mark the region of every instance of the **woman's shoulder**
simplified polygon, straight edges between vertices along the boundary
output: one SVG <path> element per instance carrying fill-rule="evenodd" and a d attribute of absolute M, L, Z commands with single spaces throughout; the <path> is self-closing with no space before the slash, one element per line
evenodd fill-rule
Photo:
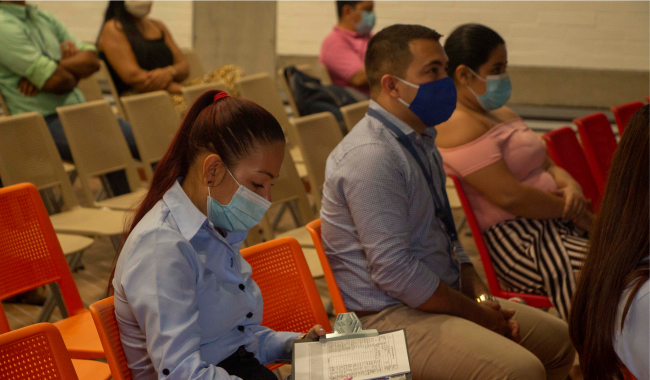
<path fill-rule="evenodd" d="M 474 117 L 465 111 L 456 109 L 449 120 L 435 127 L 437 131 L 436 143 L 439 147 L 445 149 L 454 148 L 472 142 L 485 134 L 488 130 L 489 126 Z"/>

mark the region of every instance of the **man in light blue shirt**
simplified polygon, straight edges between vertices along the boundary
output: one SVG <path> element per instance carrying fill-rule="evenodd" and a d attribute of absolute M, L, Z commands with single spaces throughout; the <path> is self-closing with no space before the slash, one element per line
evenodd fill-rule
<path fill-rule="evenodd" d="M 406 328 L 412 372 L 418 379 L 565 379 L 573 363 L 574 354 L 565 322 L 538 310 L 491 296 L 458 241 L 445 190 L 445 178 L 440 155 L 435 145 L 435 126 L 450 116 L 456 104 L 455 86 L 445 72 L 447 58 L 435 31 L 416 25 L 394 25 L 381 31 L 370 41 L 365 61 L 372 97 L 369 112 L 331 154 L 327 162 L 321 214 L 324 246 L 347 308 L 360 316 L 364 327 L 384 331 Z"/>
<path fill-rule="evenodd" d="M 100 68 L 95 46 L 78 41 L 51 13 L 38 10 L 36 6 L 20 1 L 0 1 L 0 90 L 10 114 L 17 114 L 35 111 L 43 115 L 61 156 L 64 160 L 73 161 L 66 137 L 56 111 L 56 107 L 78 104 L 85 101 L 83 94 L 76 86 L 79 80 L 90 76 Z M 107 174 L 114 196 L 130 192 L 124 172 Z M 134 158 L 140 158 L 137 149 L 130 125 L 126 120 L 118 119 L 121 128 Z"/>

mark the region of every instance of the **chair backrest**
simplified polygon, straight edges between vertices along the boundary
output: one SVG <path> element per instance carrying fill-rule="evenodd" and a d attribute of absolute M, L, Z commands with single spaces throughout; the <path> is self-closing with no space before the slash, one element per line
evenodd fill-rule
<path fill-rule="evenodd" d="M 0 188 L 0 263 L 0 301 L 31 289 L 54 282 L 58 282 L 69 315 L 77 314 L 85 309 L 44 204 L 36 187 L 29 182 Z M 10 330 L 4 311 L 0 306 L 0 334 Z"/>
<path fill-rule="evenodd" d="M 348 132 L 350 132 L 353 128 L 366 114 L 369 108 L 369 99 L 368 101 L 364 101 L 345 106 L 340 108 L 344 120 L 347 126 Z"/>
<path fill-rule="evenodd" d="M 98 78 L 94 75 L 89 76 L 89 77 L 79 80 L 77 86 L 82 92 L 86 101 L 104 100 L 102 91 L 97 79 Z"/>
<path fill-rule="evenodd" d="M 105 62 L 100 59 L 100 70 L 98 75 L 102 77 L 108 84 L 110 92 L 116 107 L 118 116 L 121 118 L 127 119 L 121 103 L 119 94 L 113 81 L 107 66 Z"/>
<path fill-rule="evenodd" d="M 10 114 L 5 102 L 4 98 L 2 96 L 0 92 L 0 108 L 2 111 L 4 116 L 9 116 Z"/>
<path fill-rule="evenodd" d="M 189 48 L 180 49 L 188 62 L 189 70 L 189 74 L 186 82 L 190 81 L 197 78 L 204 77 L 205 73 L 203 66 L 198 56 L 194 50 Z"/>
<path fill-rule="evenodd" d="M 596 113 L 581 118 L 575 119 L 574 123 L 578 126 L 578 130 L 587 162 L 601 194 L 604 194 L 605 184 L 613 156 L 617 146 L 617 143 L 609 121 L 605 115 L 601 113 Z"/>
<path fill-rule="evenodd" d="M 132 380 L 132 374 L 128 366 L 121 342 L 119 333 L 119 329 L 115 313 L 114 301 L 114 297 L 112 296 L 96 302 L 90 305 L 89 309 L 98 332 L 102 346 L 106 355 L 106 358 L 114 380 Z"/>
<path fill-rule="evenodd" d="M 529 305 L 535 307 L 551 307 L 552 305 L 548 297 L 544 296 L 520 293 L 509 292 L 502 289 L 494 269 L 490 255 L 479 226 L 470 204 L 462 187 L 462 185 L 457 177 L 450 175 L 452 179 L 461 202 L 466 219 L 471 231 L 479 253 L 490 291 L 494 296 L 507 299 L 513 297 L 518 297 L 524 300 Z"/>
<path fill-rule="evenodd" d="M 294 95 L 290 87 L 286 77 L 284 74 L 285 68 L 283 68 L 278 70 L 278 76 L 280 83 L 281 87 L 285 93 L 286 96 L 293 113 L 293 117 L 299 117 L 300 113 L 297 107 L 295 100 Z"/>
<path fill-rule="evenodd" d="M 321 220 L 320 218 L 307 224 L 306 227 L 310 234 L 316 251 L 318 255 L 327 285 L 330 296 L 334 309 L 337 314 L 343 313 L 347 313 L 347 309 L 345 305 L 339 288 L 328 260 L 322 244 L 321 227 Z"/>
<path fill-rule="evenodd" d="M 635 101 L 637 102 L 632 102 L 613 107 L 611 107 L 612 112 L 613 112 L 620 136 L 622 136 L 625 128 L 629 122 L 634 113 L 638 111 L 644 104 L 639 101 Z"/>
<path fill-rule="evenodd" d="M 542 136 L 546 143 L 547 152 L 550 158 L 560 167 L 566 170 L 580 185 L 586 198 L 591 200 L 595 211 L 599 209 L 601 194 L 590 170 L 587 161 L 574 132 L 570 127 L 564 127 L 551 131 L 547 132 Z"/>
<path fill-rule="evenodd" d="M 78 202 L 76 198 L 68 176 L 66 175 L 61 158 L 42 115 L 36 112 L 30 112 L 8 117 L 0 118 L 0 177 L 5 186 L 26 182 L 32 183 L 40 190 L 58 187 L 62 193 L 63 205 L 62 210 L 68 210 L 78 206 Z"/>
<path fill-rule="evenodd" d="M 180 118 L 174 107 L 173 101 L 166 91 L 156 91 L 147 93 L 124 97 L 121 100 L 130 122 L 147 179 L 151 181 L 153 177 L 152 165 L 158 162 L 164 156 L 180 126 Z"/>
<path fill-rule="evenodd" d="M 296 201 L 301 220 L 300 227 L 311 221 L 315 218 L 314 214 L 310 205 L 304 185 L 299 175 L 291 155 L 288 148 L 285 151 L 284 159 L 281 168 L 279 177 L 276 179 L 272 188 L 272 198 L 274 205 L 291 201 Z"/>
<path fill-rule="evenodd" d="M 281 126 L 286 134 L 292 146 L 298 146 L 298 141 L 295 130 L 290 122 L 275 83 L 267 73 L 262 73 L 245 76 L 235 81 L 241 97 L 248 99 L 256 103 L 265 109 L 273 115 Z"/>
<path fill-rule="evenodd" d="M 0 335 L 0 373 L 3 379 L 56 379 L 79 380 L 59 330 L 54 325 L 47 323 L 39 323 Z"/>
<path fill-rule="evenodd" d="M 218 90 L 230 93 L 229 89 L 224 83 L 218 82 L 212 82 L 214 83 L 209 83 L 192 86 L 182 87 L 181 91 L 182 91 L 184 97 L 188 108 L 193 104 L 196 99 L 206 91 L 211 90 Z"/>
<path fill-rule="evenodd" d="M 88 205 L 94 205 L 95 198 L 89 183 L 91 178 L 120 170 L 125 171 L 130 189 L 132 193 L 141 187 L 140 179 L 124 135 L 114 114 L 108 102 L 104 100 L 100 100 L 56 108 L 65 133 L 75 163 L 85 199 Z"/>
<path fill-rule="evenodd" d="M 307 168 L 312 193 L 317 209 L 320 209 L 321 201 L 321 195 L 324 184 L 325 176 L 325 168 L 327 159 L 332 150 L 342 141 L 343 136 L 338 123 L 333 114 L 329 112 L 324 112 L 293 119 L 292 122 L 294 124 L 304 161 Z"/>
<path fill-rule="evenodd" d="M 261 289 L 264 302 L 263 318 L 262 325 L 277 331 L 284 331 L 307 332 L 316 324 L 320 324 L 328 333 L 332 330 L 329 321 L 300 245 L 294 238 L 287 237 L 273 240 L 247 248 L 241 251 L 242 256 L 253 267 L 252 278 Z"/>

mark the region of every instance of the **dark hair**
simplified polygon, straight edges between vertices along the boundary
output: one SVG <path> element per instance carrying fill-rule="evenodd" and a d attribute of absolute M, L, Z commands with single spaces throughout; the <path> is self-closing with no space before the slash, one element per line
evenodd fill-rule
<path fill-rule="evenodd" d="M 350 7 L 355 8 L 357 4 L 361 2 L 362 1 L 336 1 L 337 10 L 337 14 L 339 19 L 342 17 L 343 9 L 344 6 L 347 5 L 352 6 Z"/>
<path fill-rule="evenodd" d="M 275 118 L 265 109 L 253 102 L 242 98 L 227 97 L 214 101 L 215 95 L 223 91 L 209 90 L 202 94 L 190 107 L 166 153 L 157 165 L 149 190 L 134 216 L 124 236 L 124 241 L 135 227 L 172 186 L 178 177 L 185 177 L 197 156 L 206 151 L 219 154 L 225 166 L 232 170 L 240 160 L 252 154 L 259 146 L 275 142 L 286 141 L 281 127 Z M 109 295 L 112 290 L 112 281 L 119 252 L 116 256 L 109 282 Z"/>
<path fill-rule="evenodd" d="M 625 318 L 636 293 L 649 278 L 649 266 L 645 261 L 649 256 L 649 214 L 649 161 L 649 105 L 645 105 L 633 117 L 627 126 L 612 160 L 604 198 L 596 221 L 586 259 L 573 300 L 569 322 L 571 339 L 579 355 L 581 368 L 585 378 L 590 380 L 611 379 L 618 375 L 621 362 L 615 352 L 613 344 L 614 332 L 622 329 Z M 619 301 L 624 290 L 632 287 L 623 312 L 621 325 L 615 325 Z"/>
<path fill-rule="evenodd" d="M 477 72 L 480 66 L 488 61 L 491 53 L 500 45 L 506 43 L 500 35 L 490 28 L 480 24 L 465 24 L 456 28 L 445 41 L 444 48 L 449 60 L 447 70 L 448 75 L 453 78 L 457 67 L 462 64 Z"/>
<path fill-rule="evenodd" d="M 110 20 L 113 20 L 119 23 L 131 46 L 134 51 L 136 50 L 138 45 L 144 41 L 144 38 L 136 26 L 131 15 L 127 11 L 125 7 L 124 1 L 109 0 L 107 8 L 106 8 L 103 25 Z M 102 29 L 101 27 L 96 44 L 97 44 L 101 35 Z M 121 27 L 116 24 L 116 28 Z"/>
<path fill-rule="evenodd" d="M 385 28 L 372 37 L 368 44 L 365 59 L 365 68 L 371 90 L 380 85 L 381 77 L 387 74 L 403 77 L 413 58 L 409 46 L 410 42 L 417 39 L 426 39 L 435 41 L 439 41 L 441 35 L 436 31 L 420 25 L 409 25 L 397 24 Z"/>

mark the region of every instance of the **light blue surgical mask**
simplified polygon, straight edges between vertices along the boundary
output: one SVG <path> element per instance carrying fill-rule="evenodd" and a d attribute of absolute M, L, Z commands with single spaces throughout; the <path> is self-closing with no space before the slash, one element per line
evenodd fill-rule
<path fill-rule="evenodd" d="M 371 11 L 362 11 L 362 17 L 359 23 L 355 24 L 355 28 L 358 33 L 362 35 L 368 35 L 374 27 L 376 19 L 375 13 Z"/>
<path fill-rule="evenodd" d="M 229 174 L 239 186 L 228 205 L 222 205 L 210 196 L 210 187 L 208 187 L 209 194 L 207 198 L 207 213 L 208 219 L 216 227 L 232 232 L 247 231 L 259 223 L 270 206 L 271 202 L 238 183 L 227 168 Z"/>
<path fill-rule="evenodd" d="M 482 95 L 476 94 L 470 87 L 466 85 L 469 90 L 477 99 L 483 108 L 487 111 L 494 110 L 502 107 L 506 104 L 510 97 L 512 88 L 508 73 L 504 73 L 499 75 L 489 75 L 484 79 L 472 70 L 468 68 L 473 75 L 478 79 L 486 83 L 486 93 Z"/>

